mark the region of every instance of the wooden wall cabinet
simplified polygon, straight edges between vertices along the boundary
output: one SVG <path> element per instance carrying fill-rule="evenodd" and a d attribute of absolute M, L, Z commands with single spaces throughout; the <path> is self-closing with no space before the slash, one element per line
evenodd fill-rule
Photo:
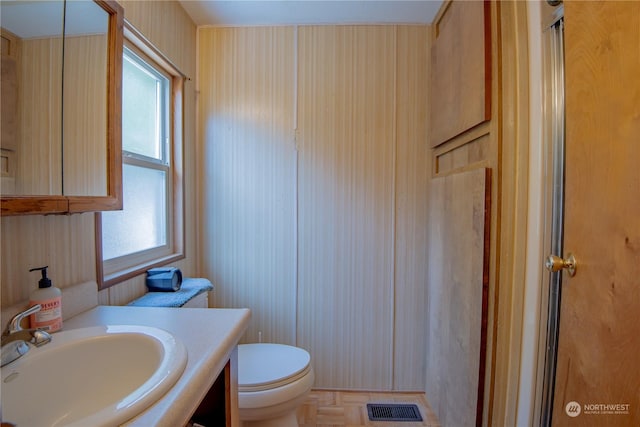
<path fill-rule="evenodd" d="M 491 118 L 491 48 L 490 5 L 489 1 L 475 2 L 451 1 L 434 24 L 434 32 L 431 50 L 431 84 L 430 100 L 431 104 L 430 123 L 430 145 L 435 147 Z"/>
<path fill-rule="evenodd" d="M 469 208 L 460 206 L 468 198 L 464 193 L 478 186 L 479 177 L 462 184 L 468 173 L 490 168 L 491 175 L 485 177 L 485 194 L 490 194 L 484 205 L 490 209 L 485 215 L 485 250 L 482 254 L 488 265 L 484 270 L 483 286 L 486 291 L 486 347 L 480 349 L 480 357 L 484 357 L 484 380 L 478 381 L 475 425 L 517 425 L 517 414 L 510 409 L 518 407 L 517 383 L 521 365 L 512 362 L 520 359 L 523 318 L 528 268 L 527 263 L 530 248 L 525 243 L 529 221 L 527 200 L 530 138 L 529 129 L 529 56 L 521 54 L 528 48 L 528 4 L 524 2 L 489 2 L 453 0 L 444 3 L 432 29 L 432 77 L 429 98 L 430 117 L 431 179 L 429 191 L 430 244 L 428 269 L 430 297 L 445 298 L 453 295 L 452 282 L 459 279 L 462 268 L 447 272 L 450 267 L 446 262 L 438 264 L 431 258 L 444 252 L 436 245 L 456 245 L 470 236 L 471 231 L 458 224 L 458 217 L 469 214 Z M 472 386 L 446 385 L 456 376 L 447 376 L 442 372 L 456 372 L 455 360 L 428 356 L 427 397 L 443 425 L 474 424 Z M 436 340 L 452 340 L 453 333 L 430 329 L 433 336 L 428 339 L 427 348 L 439 348 Z M 454 396 L 439 403 L 434 396 L 438 389 L 448 393 L 462 390 L 458 401 Z M 428 323 L 431 328 L 442 320 L 436 312 L 430 311 Z M 454 250 L 446 259 L 467 259 Z M 442 207 L 448 200 L 457 204 L 452 208 Z M 480 306 L 479 294 L 469 300 Z M 464 411 L 467 421 L 458 420 Z M 462 403 L 447 406 L 446 401 Z M 434 293 L 434 285 L 443 296 Z M 481 213 L 479 204 L 474 213 Z M 443 278 L 438 288 L 438 277 Z M 471 378 L 463 375 L 465 382 Z"/>
<path fill-rule="evenodd" d="M 122 7 L 114 0 L 86 0 L 79 2 L 56 1 L 30 4 L 19 2 L 3 5 L 2 52 L 2 164 L 1 215 L 58 214 L 122 209 L 121 111 L 121 85 L 124 12 Z M 42 25 L 34 27 L 35 15 L 43 16 Z M 65 20 L 58 19 L 64 12 Z"/>

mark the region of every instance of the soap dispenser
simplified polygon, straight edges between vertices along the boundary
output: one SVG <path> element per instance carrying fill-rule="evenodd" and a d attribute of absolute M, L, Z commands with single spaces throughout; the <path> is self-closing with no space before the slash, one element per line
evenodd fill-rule
<path fill-rule="evenodd" d="M 47 276 L 47 270 L 48 266 L 30 269 L 29 271 L 41 271 L 42 276 L 38 283 L 38 289 L 31 293 L 30 302 L 30 306 L 37 304 L 41 305 L 41 310 L 35 313 L 30 315 L 30 324 L 31 328 L 36 328 L 43 329 L 49 332 L 54 332 L 62 329 L 62 314 L 61 291 L 59 288 L 52 286 L 51 280 Z"/>

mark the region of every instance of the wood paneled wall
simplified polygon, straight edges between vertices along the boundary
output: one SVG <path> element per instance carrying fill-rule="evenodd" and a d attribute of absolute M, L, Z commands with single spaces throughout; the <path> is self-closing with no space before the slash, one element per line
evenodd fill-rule
<path fill-rule="evenodd" d="M 300 27 L 299 50 L 299 133 L 300 155 L 299 186 L 299 272 L 300 290 L 298 306 L 300 324 L 298 332 L 299 344 L 310 351 L 316 361 L 316 387 L 346 387 L 354 389 L 390 389 L 392 385 L 394 225 L 395 135 L 395 83 L 396 27 Z"/>
<path fill-rule="evenodd" d="M 249 341 L 257 341 L 260 334 L 265 341 L 295 344 L 296 296 L 296 152 L 294 138 L 294 58 L 294 28 L 259 27 L 254 28 L 199 29 L 199 79 L 200 99 L 199 122 L 202 177 L 202 232 L 201 253 L 203 261 L 203 273 L 214 282 L 213 300 L 216 307 L 249 307 L 252 311 L 252 319 L 246 336 Z"/>
<path fill-rule="evenodd" d="M 62 97 L 62 37 L 24 40 L 19 43 L 18 77 L 18 127 L 17 144 L 15 152 L 15 194 L 38 195 L 62 194 L 62 181 L 61 156 L 62 152 L 61 139 L 62 111 L 61 107 Z"/>
<path fill-rule="evenodd" d="M 200 139 L 202 154 L 203 222 L 202 256 L 204 273 L 215 281 L 215 306 L 249 306 L 254 314 L 245 341 L 267 340 L 298 345 L 311 351 L 317 378 L 315 386 L 347 389 L 418 390 L 424 389 L 426 222 L 426 185 L 427 177 L 426 120 L 428 28 L 423 26 L 317 26 L 294 28 L 215 28 L 199 29 Z"/>
<path fill-rule="evenodd" d="M 50 278 L 55 286 L 63 287 L 95 279 L 95 259 L 93 227 L 93 215 L 89 214 L 68 216 L 14 216 L 1 218 L 2 307 L 7 307 L 28 300 L 30 292 L 36 289 L 40 274 L 28 272 L 30 268 L 48 265 Z"/>
<path fill-rule="evenodd" d="M 37 285 L 37 277 L 28 272 L 29 268 L 45 265 L 50 265 L 50 275 L 55 285 L 63 288 L 70 285 L 92 280 L 96 281 L 94 243 L 94 214 L 87 213 L 67 216 L 49 216 L 1 217 L 0 222 L 1 254 L 1 306 L 6 307 L 28 299 L 29 294 Z M 151 2 L 122 1 L 126 18 L 166 55 L 182 72 L 195 79 L 196 59 L 196 27 L 177 1 Z M 196 227 L 197 223 L 196 198 L 192 189 L 197 188 L 195 168 L 195 84 L 189 80 L 185 86 L 185 181 L 187 190 L 185 198 L 186 250 L 186 259 L 175 264 L 187 275 L 196 275 Z M 145 293 L 144 277 L 140 276 L 100 292 L 100 304 L 124 304 Z"/>
<path fill-rule="evenodd" d="M 107 158 L 106 139 L 107 129 L 107 106 L 105 101 L 107 97 L 107 37 L 103 35 L 72 36 L 65 39 L 64 75 L 63 168 L 64 173 L 63 190 L 64 195 L 107 195 Z M 103 143 L 88 144 L 87 141 L 98 141 Z"/>
<path fill-rule="evenodd" d="M 424 390 L 425 364 L 424 350 L 426 345 L 427 311 L 427 233 L 428 225 L 426 219 L 428 215 L 427 193 L 430 167 L 427 139 L 428 86 L 429 64 L 428 56 L 429 32 L 425 26 L 399 26 L 397 30 L 396 115 L 395 217 L 394 290 L 394 360 L 393 390 Z"/>

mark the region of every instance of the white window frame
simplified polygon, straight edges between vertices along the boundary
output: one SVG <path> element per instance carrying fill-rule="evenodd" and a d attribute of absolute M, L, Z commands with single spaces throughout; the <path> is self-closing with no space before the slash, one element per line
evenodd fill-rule
<path fill-rule="evenodd" d="M 130 165 L 165 171 L 167 179 L 166 210 L 167 229 L 166 234 L 166 244 L 161 246 L 103 261 L 102 246 L 102 215 L 96 212 L 96 260 L 99 289 L 104 289 L 141 274 L 148 269 L 176 261 L 184 258 L 184 221 L 183 152 L 183 106 L 184 98 L 183 93 L 185 76 L 158 50 L 132 26 L 125 20 L 125 48 L 122 55 L 131 55 L 140 59 L 146 64 L 147 71 L 167 78 L 169 83 L 169 96 L 164 107 L 168 109 L 168 126 L 164 126 L 167 134 L 161 136 L 166 143 L 162 144 L 163 153 L 161 160 L 123 150 L 122 155 L 123 166 Z M 123 93 L 123 98 L 127 95 Z"/>

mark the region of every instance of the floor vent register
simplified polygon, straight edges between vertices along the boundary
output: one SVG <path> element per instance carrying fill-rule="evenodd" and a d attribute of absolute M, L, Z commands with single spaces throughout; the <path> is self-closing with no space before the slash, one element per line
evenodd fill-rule
<path fill-rule="evenodd" d="M 404 421 L 411 422 L 422 421 L 423 419 L 416 404 L 367 404 L 367 409 L 370 422 L 371 421 Z"/>

